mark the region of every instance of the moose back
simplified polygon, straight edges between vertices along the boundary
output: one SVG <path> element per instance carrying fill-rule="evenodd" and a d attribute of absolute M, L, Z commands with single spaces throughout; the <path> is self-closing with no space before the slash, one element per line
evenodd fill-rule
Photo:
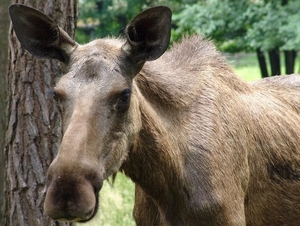
<path fill-rule="evenodd" d="M 300 77 L 296 75 L 271 77 L 250 84 L 239 79 L 211 42 L 198 36 L 187 37 L 167 51 L 170 37 L 171 21 L 171 10 L 163 6 L 151 8 L 140 13 L 128 24 L 124 38 L 112 38 L 98 39 L 84 45 L 77 44 L 51 19 L 39 11 L 20 4 L 13 4 L 9 9 L 16 35 L 23 46 L 36 57 L 56 59 L 66 64 L 70 71 L 62 76 L 54 88 L 53 97 L 60 106 L 64 132 L 59 151 L 48 170 L 44 210 L 52 219 L 84 222 L 89 220 L 96 214 L 98 206 L 98 194 L 105 179 L 120 170 L 133 180 L 136 185 L 134 215 L 137 225 L 182 225 L 186 226 L 203 225 L 237 226 L 248 225 L 300 225 Z"/>

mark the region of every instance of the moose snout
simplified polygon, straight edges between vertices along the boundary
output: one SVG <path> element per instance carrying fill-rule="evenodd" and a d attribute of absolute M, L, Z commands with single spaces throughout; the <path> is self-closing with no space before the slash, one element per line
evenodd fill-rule
<path fill-rule="evenodd" d="M 55 220 L 65 221 L 84 222 L 89 220 L 96 214 L 98 206 L 98 193 L 102 186 L 102 178 L 93 170 L 86 168 L 78 167 L 71 170 L 66 170 L 66 168 L 60 169 L 58 164 L 52 163 L 48 171 L 47 187 L 46 196 L 44 204 L 44 211 L 49 217 Z"/>

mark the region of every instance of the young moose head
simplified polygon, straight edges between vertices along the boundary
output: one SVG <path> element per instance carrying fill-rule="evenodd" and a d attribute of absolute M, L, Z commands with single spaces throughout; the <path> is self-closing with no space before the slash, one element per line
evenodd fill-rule
<path fill-rule="evenodd" d="M 154 60 L 161 56 L 168 46 L 170 35 L 171 13 L 167 7 L 155 7 L 138 14 L 128 25 L 126 29 L 126 39 L 101 39 L 93 41 L 85 45 L 80 45 L 70 38 L 64 30 L 56 25 L 55 22 L 40 12 L 24 5 L 14 4 L 9 7 L 10 16 L 17 36 L 22 45 L 36 57 L 56 59 L 65 63 L 70 71 L 60 79 L 55 88 L 53 96 L 60 106 L 63 119 L 63 136 L 58 154 L 48 169 L 47 184 L 47 191 L 44 206 L 45 212 L 52 218 L 56 220 L 87 221 L 96 214 L 98 193 L 101 188 L 103 180 L 119 169 L 133 143 L 141 125 L 140 114 L 138 108 L 138 102 L 133 84 L 134 77 L 141 69 L 146 60 Z"/>

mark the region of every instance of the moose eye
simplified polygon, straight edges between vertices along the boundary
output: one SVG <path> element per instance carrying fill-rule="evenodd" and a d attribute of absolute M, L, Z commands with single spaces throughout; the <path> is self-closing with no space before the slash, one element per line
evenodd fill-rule
<path fill-rule="evenodd" d="M 52 95 L 53 99 L 57 102 L 58 102 L 59 98 L 57 93 L 54 91 L 53 90 Z"/>
<path fill-rule="evenodd" d="M 120 96 L 119 100 L 124 103 L 128 102 L 130 98 L 131 94 L 131 90 L 129 89 L 127 89 L 123 91 Z"/>
<path fill-rule="evenodd" d="M 124 90 L 121 94 L 120 93 L 119 100 L 117 106 L 118 113 L 119 112 L 124 112 L 129 108 L 129 104 L 131 95 L 131 90 L 129 89 Z"/>

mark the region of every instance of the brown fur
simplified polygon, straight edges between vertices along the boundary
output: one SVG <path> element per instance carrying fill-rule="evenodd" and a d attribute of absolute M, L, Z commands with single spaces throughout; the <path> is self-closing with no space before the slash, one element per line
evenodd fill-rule
<path fill-rule="evenodd" d="M 245 83 L 236 77 L 224 59 L 215 49 L 212 43 L 195 36 L 183 40 L 158 60 L 147 64 L 135 79 L 145 98 L 151 102 L 155 113 L 149 112 L 153 119 L 145 118 L 148 133 L 140 136 L 138 144 L 124 164 L 124 170 L 138 185 L 136 194 L 137 206 L 146 204 L 147 208 L 135 207 L 135 218 L 141 221 L 140 225 L 157 225 L 158 216 L 163 215 L 161 222 L 167 221 L 172 225 L 244 225 L 246 220 L 247 225 L 297 225 L 300 219 L 297 207 L 300 203 L 298 191 L 300 184 L 300 138 L 299 133 L 300 89 L 300 76 L 294 75 L 273 77 L 250 84 Z M 152 213 L 153 222 L 142 222 Z M 167 129 L 156 135 L 158 126 Z M 149 197 L 155 197 L 156 206 Z M 147 125 L 153 120 L 154 125 Z M 141 112 L 148 112 L 144 108 Z M 200 212 L 193 212 L 194 208 Z M 158 214 L 161 210 L 165 214 Z M 245 213 L 246 219 L 242 219 Z"/>
<path fill-rule="evenodd" d="M 157 7 L 144 12 L 135 17 L 128 26 L 126 40 L 116 39 L 97 40 L 82 46 L 72 42 L 67 36 L 61 40 L 68 40 L 60 44 L 53 44 L 58 53 L 49 51 L 49 41 L 45 40 L 47 49 L 24 42 L 24 46 L 38 56 L 48 57 L 61 60 L 69 66 L 69 73 L 62 77 L 55 88 L 55 94 L 62 108 L 64 133 L 59 153 L 49 168 L 45 211 L 51 217 L 57 220 L 87 221 L 96 214 L 97 198 L 103 180 L 120 170 L 136 183 L 134 215 L 137 225 L 182 225 L 186 226 L 203 225 L 235 226 L 248 225 L 298 225 L 300 221 L 300 132 L 300 77 L 296 75 L 281 76 L 264 79 L 250 84 L 243 81 L 236 76 L 226 61 L 216 49 L 212 42 L 198 36 L 186 37 L 163 55 L 162 54 L 167 47 L 168 31 L 170 27 L 170 11 L 164 7 Z M 18 18 L 17 7 L 13 7 L 11 14 L 14 25 L 21 42 L 24 34 L 29 33 Z M 43 17 L 40 13 L 26 7 L 21 12 L 29 11 L 28 17 L 35 16 L 54 27 L 53 22 Z M 130 103 L 127 98 L 129 90 L 131 91 Z M 33 39 L 37 43 L 35 35 L 26 41 Z"/>

